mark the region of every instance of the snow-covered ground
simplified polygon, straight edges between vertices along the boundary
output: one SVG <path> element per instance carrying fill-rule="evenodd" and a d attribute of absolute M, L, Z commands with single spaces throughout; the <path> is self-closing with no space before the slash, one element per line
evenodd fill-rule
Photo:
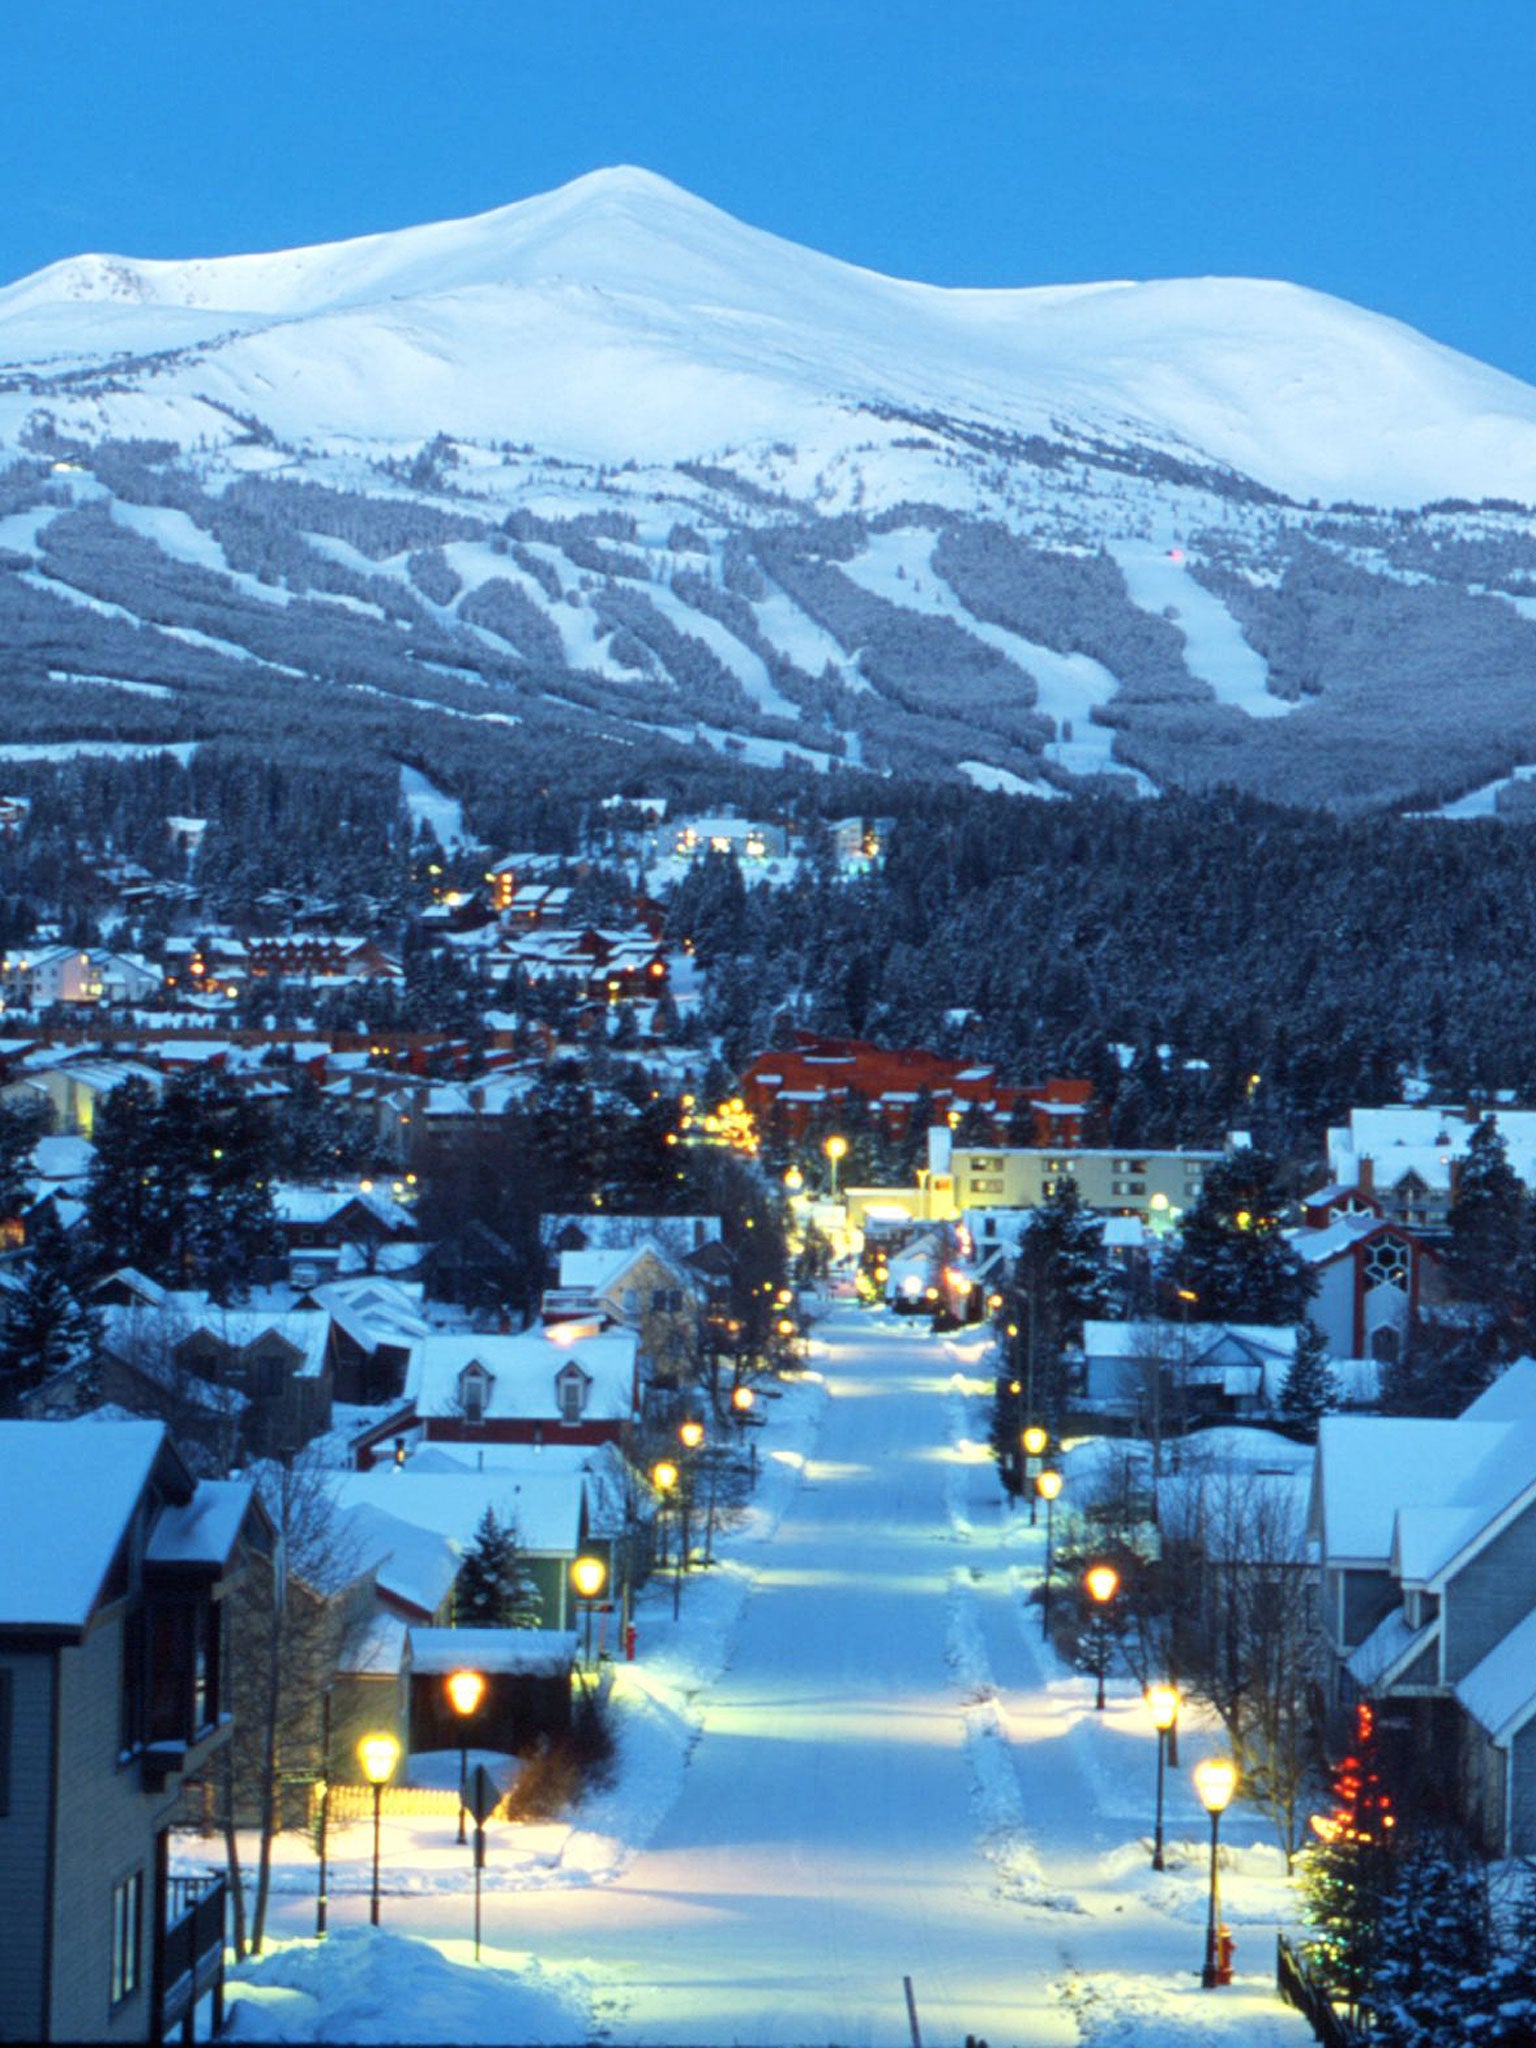
<path fill-rule="evenodd" d="M 369 1833 L 356 1825 L 333 1837 L 330 1940 L 311 1943 L 315 1867 L 302 1840 L 284 1844 L 274 1904 L 277 1951 L 238 1972 L 232 1987 L 234 2038 L 675 2043 L 846 2043 L 891 2048 L 910 2041 L 905 1977 L 929 2048 L 977 2033 L 998 2047 L 1081 2042 L 1116 2048 L 1219 2042 L 1274 2048 L 1311 2039 L 1273 1992 L 1273 1933 L 1292 1916 L 1281 1860 L 1262 1818 L 1238 1808 L 1223 1822 L 1223 1908 L 1238 1937 L 1236 1982 L 1214 1993 L 1199 1989 L 1207 1893 L 1207 1828 L 1186 1769 L 1219 1739 L 1193 1716 L 1183 1730 L 1185 1768 L 1169 1777 L 1167 1870 L 1148 1867 L 1155 1741 L 1130 1679 L 1112 1676 L 1108 1711 L 1094 1713 L 1091 1683 L 1044 1647 L 1027 1593 L 1042 1563 L 1044 1531 L 1005 1509 L 983 1441 L 986 1347 L 838 1303 L 818 1327 L 810 1374 L 769 1405 L 759 1493 L 713 1570 L 689 1580 L 675 1625 L 669 1585 L 652 1586 L 639 1605 L 640 1661 L 617 1667 L 613 1695 L 621 1768 L 569 1826 L 493 1827 L 484 1898 L 485 1960 L 471 1961 L 471 1872 L 446 1818 L 385 1822 L 383 1929 L 366 1929 Z"/>
<path fill-rule="evenodd" d="M 467 844 L 461 803 L 435 786 L 424 773 L 408 764 L 403 764 L 400 771 L 402 797 L 415 828 L 426 822 L 445 852 L 456 853 Z"/>

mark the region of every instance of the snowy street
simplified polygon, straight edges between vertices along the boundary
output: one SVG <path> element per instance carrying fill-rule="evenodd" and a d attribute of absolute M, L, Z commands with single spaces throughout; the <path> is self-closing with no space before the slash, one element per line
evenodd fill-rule
<path fill-rule="evenodd" d="M 782 1488 L 783 1514 L 760 1509 L 726 1544 L 727 1566 L 687 1585 L 675 1634 L 668 1587 L 654 1586 L 640 1609 L 642 1662 L 619 1675 L 622 1775 L 580 1818 L 521 1868 L 487 1871 L 486 1959 L 510 1968 L 531 1951 L 546 1990 L 563 1983 L 606 2037 L 629 2043 L 841 2043 L 897 2048 L 911 2040 L 902 1979 L 909 1976 L 926 2048 L 978 2034 L 992 2043 L 1306 2042 L 1309 2030 L 1273 1993 L 1274 1928 L 1291 1917 L 1281 1863 L 1262 1818 L 1237 1809 L 1224 1822 L 1224 1906 L 1238 1936 L 1237 1983 L 1215 1993 L 1200 1990 L 1209 1833 L 1187 1767 L 1220 1741 L 1197 1724 L 1185 1727 L 1183 1767 L 1168 1775 L 1168 1871 L 1148 1868 L 1156 1741 L 1130 1679 L 1111 1677 L 1109 1711 L 1095 1715 L 1090 1677 L 1063 1669 L 1039 1641 L 1039 1611 L 1023 1598 L 1043 1559 L 1044 1531 L 1005 1505 L 981 1438 L 986 1391 L 983 1339 L 936 1339 L 923 1324 L 838 1306 L 819 1327 L 811 1367 L 825 1379 L 825 1401 L 785 1399 L 765 1435 L 764 1503 Z M 413 1887 L 404 1832 L 389 1855 L 385 1928 L 462 1946 L 468 1874 L 460 1861 Z M 277 1911 L 282 1934 L 309 1933 L 311 1879 L 299 1868 Z M 366 1901 L 337 1896 L 332 1928 L 357 1925 Z M 504 1860 L 505 1830 L 493 1832 L 492 1863 Z M 797 1423 L 803 1452 L 783 1445 Z M 256 2037 L 249 2006 L 238 2031 Z"/>

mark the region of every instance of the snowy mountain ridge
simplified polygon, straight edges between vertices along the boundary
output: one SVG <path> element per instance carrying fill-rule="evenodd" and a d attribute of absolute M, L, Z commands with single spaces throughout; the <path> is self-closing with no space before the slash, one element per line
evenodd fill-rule
<path fill-rule="evenodd" d="M 1376 315 L 1293 285 L 1238 278 L 962 291 L 886 278 L 752 229 L 651 173 L 620 167 L 476 217 L 299 250 L 185 262 L 82 255 L 0 290 L 0 463 L 15 459 L 0 506 L 0 613 L 42 601 L 216 641 L 204 653 L 324 679 L 361 668 L 434 704 L 440 680 L 529 698 L 606 727 L 899 769 L 918 760 L 1006 787 L 1057 788 L 1110 771 L 1152 786 L 1233 779 L 1271 794 L 1330 802 L 1456 796 L 1534 759 L 1536 527 L 1521 501 L 1536 473 L 1536 391 Z M 159 609 L 137 602 L 154 556 Z M 345 611 L 358 645 L 340 656 Z"/>

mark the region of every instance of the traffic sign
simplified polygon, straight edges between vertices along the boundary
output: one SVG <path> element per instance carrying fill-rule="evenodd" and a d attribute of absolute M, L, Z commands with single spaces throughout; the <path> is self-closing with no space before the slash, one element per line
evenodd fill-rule
<path fill-rule="evenodd" d="M 465 1803 L 478 1824 L 482 1825 L 493 1815 L 503 1796 L 502 1789 L 487 1766 L 479 1763 L 467 1778 Z"/>

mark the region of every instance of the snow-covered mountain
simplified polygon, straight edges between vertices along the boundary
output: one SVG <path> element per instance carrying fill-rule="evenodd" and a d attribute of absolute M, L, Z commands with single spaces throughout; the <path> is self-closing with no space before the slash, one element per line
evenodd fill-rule
<path fill-rule="evenodd" d="M 948 290 L 881 277 L 754 230 L 648 172 L 619 168 L 475 218 L 292 252 L 181 262 L 75 257 L 0 291 L 0 462 L 0 605 L 67 604 L 102 621 L 102 606 L 208 642 L 203 656 L 340 678 L 343 611 L 385 637 L 426 701 L 449 671 L 461 686 L 559 702 L 572 717 L 898 767 L 921 754 L 988 780 L 1042 787 L 1118 768 L 1154 782 L 1236 780 L 1275 794 L 1348 801 L 1456 794 L 1536 758 L 1536 523 L 1523 505 L 1536 475 L 1536 391 L 1377 315 L 1282 282 L 1205 279 L 1010 290 Z M 155 556 L 158 610 L 135 601 Z M 219 582 L 231 616 L 208 630 Z M 352 663 L 392 665 L 360 642 Z"/>

